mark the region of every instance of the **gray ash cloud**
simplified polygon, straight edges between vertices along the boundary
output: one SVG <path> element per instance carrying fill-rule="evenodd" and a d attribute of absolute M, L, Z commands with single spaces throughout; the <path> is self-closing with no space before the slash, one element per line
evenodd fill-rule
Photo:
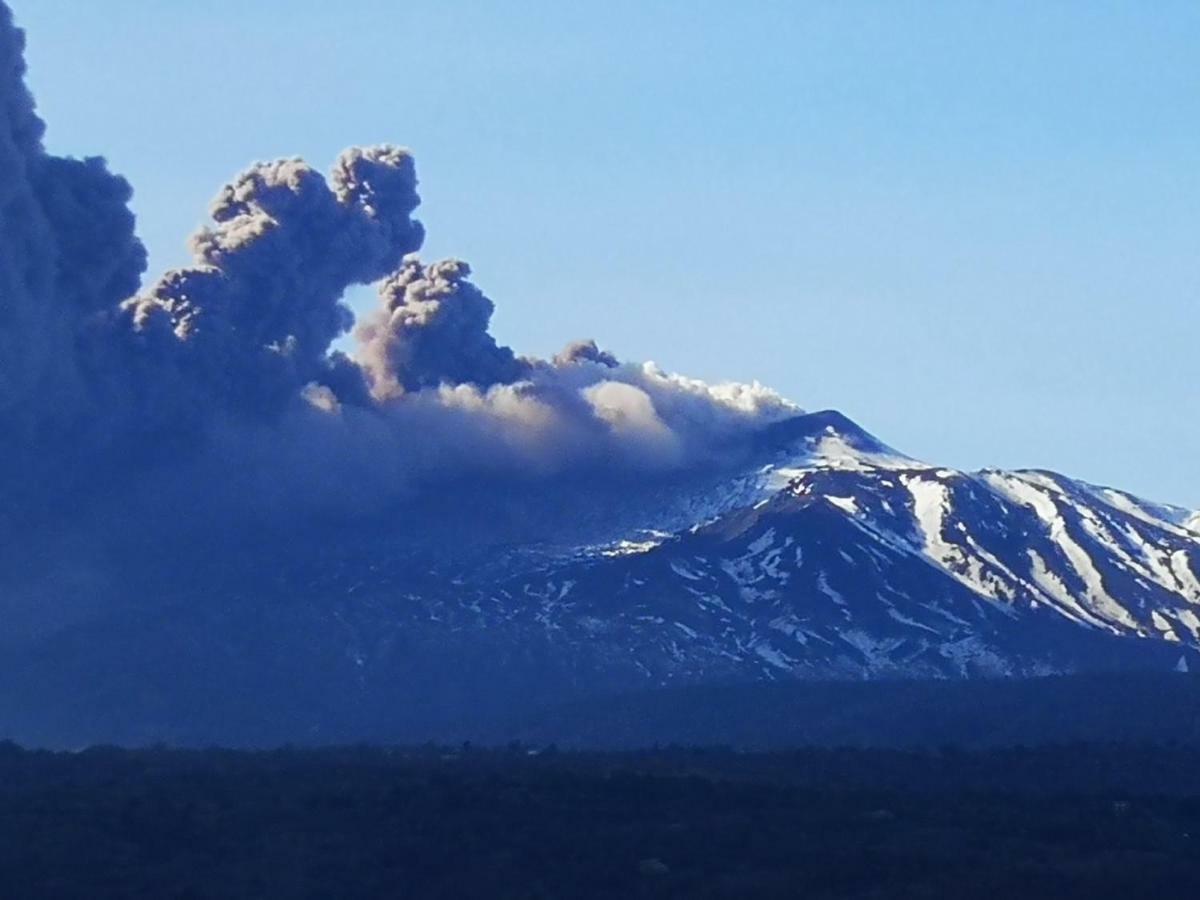
<path fill-rule="evenodd" d="M 0 523 L 10 544 L 34 521 L 47 533 L 78 534 L 110 522 L 137 531 L 179 521 L 273 521 L 286 528 L 299 512 L 375 516 L 413 491 L 465 476 L 498 484 L 569 478 L 596 470 L 654 474 L 717 464 L 761 426 L 796 413 L 796 408 L 760 385 L 712 385 L 620 360 L 588 341 L 575 342 L 551 360 L 525 357 L 498 343 L 488 330 L 494 304 L 470 279 L 470 267 L 456 259 L 424 264 L 415 256 L 423 241 L 415 165 L 408 151 L 390 146 L 350 149 L 327 176 L 296 158 L 254 165 L 219 191 L 210 223 L 192 238 L 193 265 L 145 282 L 146 253 L 135 232 L 130 185 L 97 158 L 69 159 L 48 155 L 32 97 L 25 84 L 24 37 L 0 1 L 0 488 L 8 499 Z M 380 308 L 357 325 L 343 298 L 348 287 L 377 283 Z M 332 349 L 349 332 L 358 342 L 349 355 Z"/>

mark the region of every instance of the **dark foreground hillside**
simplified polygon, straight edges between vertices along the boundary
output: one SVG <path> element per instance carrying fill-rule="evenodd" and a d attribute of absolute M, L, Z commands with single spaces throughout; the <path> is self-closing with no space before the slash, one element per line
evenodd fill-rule
<path fill-rule="evenodd" d="M 1108 898 L 1200 896 L 1200 751 L 1186 748 L 1080 745 L 1024 750 L 909 752 L 874 750 L 804 750 L 766 755 L 678 750 L 619 755 L 469 749 L 284 751 L 260 753 L 91 750 L 75 755 L 26 752 L 0 746 L 0 883 L 5 897 L 118 898 L 820 898 Z"/>
<path fill-rule="evenodd" d="M 836 682 L 799 681 L 682 687 L 595 699 L 548 709 L 501 734 L 504 738 L 594 749 L 627 749 L 657 744 L 718 745 L 760 750 L 800 746 L 937 747 L 946 744 L 980 748 L 1077 742 L 1178 743 L 1200 746 L 1200 675 L 1130 671 L 1021 679 L 973 679 Z"/>

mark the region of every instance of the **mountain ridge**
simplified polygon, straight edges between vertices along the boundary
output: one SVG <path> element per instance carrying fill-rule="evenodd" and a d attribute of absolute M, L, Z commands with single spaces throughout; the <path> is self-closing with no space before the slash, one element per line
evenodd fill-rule
<path fill-rule="evenodd" d="M 426 528 L 431 556 L 415 543 L 399 554 L 386 536 L 286 546 L 272 559 L 247 550 L 243 563 L 222 560 L 222 582 L 202 557 L 188 579 L 175 570 L 162 577 L 177 592 L 164 601 L 62 630 L 13 652 L 3 665 L 5 683 L 19 685 L 0 712 L 13 737 L 37 742 L 269 741 L 439 737 L 506 714 L 628 691 L 713 682 L 1021 677 L 1115 670 L 1200 671 L 1200 539 L 1188 512 L 1038 470 L 962 472 L 919 462 L 891 449 L 839 413 L 824 410 L 769 425 L 738 470 L 687 482 L 669 481 L 614 506 L 600 485 L 569 484 L 517 506 L 509 497 L 465 499 L 484 510 L 471 532 Z M 505 508 L 519 528 L 515 542 L 496 537 Z M 487 534 L 506 552 L 470 547 L 472 533 Z"/>

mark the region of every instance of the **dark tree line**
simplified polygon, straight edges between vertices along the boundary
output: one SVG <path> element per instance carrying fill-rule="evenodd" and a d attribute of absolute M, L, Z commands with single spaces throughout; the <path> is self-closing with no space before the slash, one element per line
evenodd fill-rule
<path fill-rule="evenodd" d="M 26 751 L 0 746 L 0 881 L 3 897 L 120 898 L 661 898 L 937 898 L 1200 896 L 1200 751 L 1183 747 L 1078 745 L 999 751 L 804 750 L 767 754 L 673 748 L 619 755 L 432 747 L 409 750 L 356 749 L 266 752 L 93 749 L 76 755 Z"/>

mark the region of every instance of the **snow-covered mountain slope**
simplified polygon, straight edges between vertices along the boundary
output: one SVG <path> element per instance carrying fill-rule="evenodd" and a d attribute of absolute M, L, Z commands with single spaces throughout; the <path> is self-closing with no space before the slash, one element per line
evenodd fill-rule
<path fill-rule="evenodd" d="M 633 493 L 579 485 L 526 505 L 470 495 L 471 524 L 457 511 L 440 527 L 430 511 L 425 542 L 346 541 L 292 549 L 268 567 L 257 552 L 224 564 L 222 584 L 170 575 L 169 583 L 195 586 L 185 602 L 68 630 L 14 655 L 0 677 L 24 680 L 55 716 L 33 722 L 27 704 L 0 710 L 0 721 L 26 721 L 31 734 L 132 739 L 262 740 L 443 734 L 445 726 L 562 700 L 667 684 L 799 678 L 1014 676 L 1112 669 L 1197 669 L 1200 665 L 1200 516 L 1042 471 L 967 473 L 926 464 L 893 451 L 835 412 L 800 416 L 766 430 L 741 469 Z"/>
<path fill-rule="evenodd" d="M 654 682 L 742 675 L 759 677 L 1016 675 L 1123 666 L 1140 659 L 1148 666 L 1188 666 L 1200 644 L 1200 533 L 1187 513 L 1043 471 L 961 473 L 918 462 L 890 450 L 835 413 L 797 419 L 772 437 L 783 445 L 772 461 L 745 479 L 738 494 L 749 502 L 683 530 L 634 535 L 575 559 L 478 588 L 469 595 L 474 625 L 517 624 L 544 630 L 554 640 L 612 644 L 616 656 Z"/>

